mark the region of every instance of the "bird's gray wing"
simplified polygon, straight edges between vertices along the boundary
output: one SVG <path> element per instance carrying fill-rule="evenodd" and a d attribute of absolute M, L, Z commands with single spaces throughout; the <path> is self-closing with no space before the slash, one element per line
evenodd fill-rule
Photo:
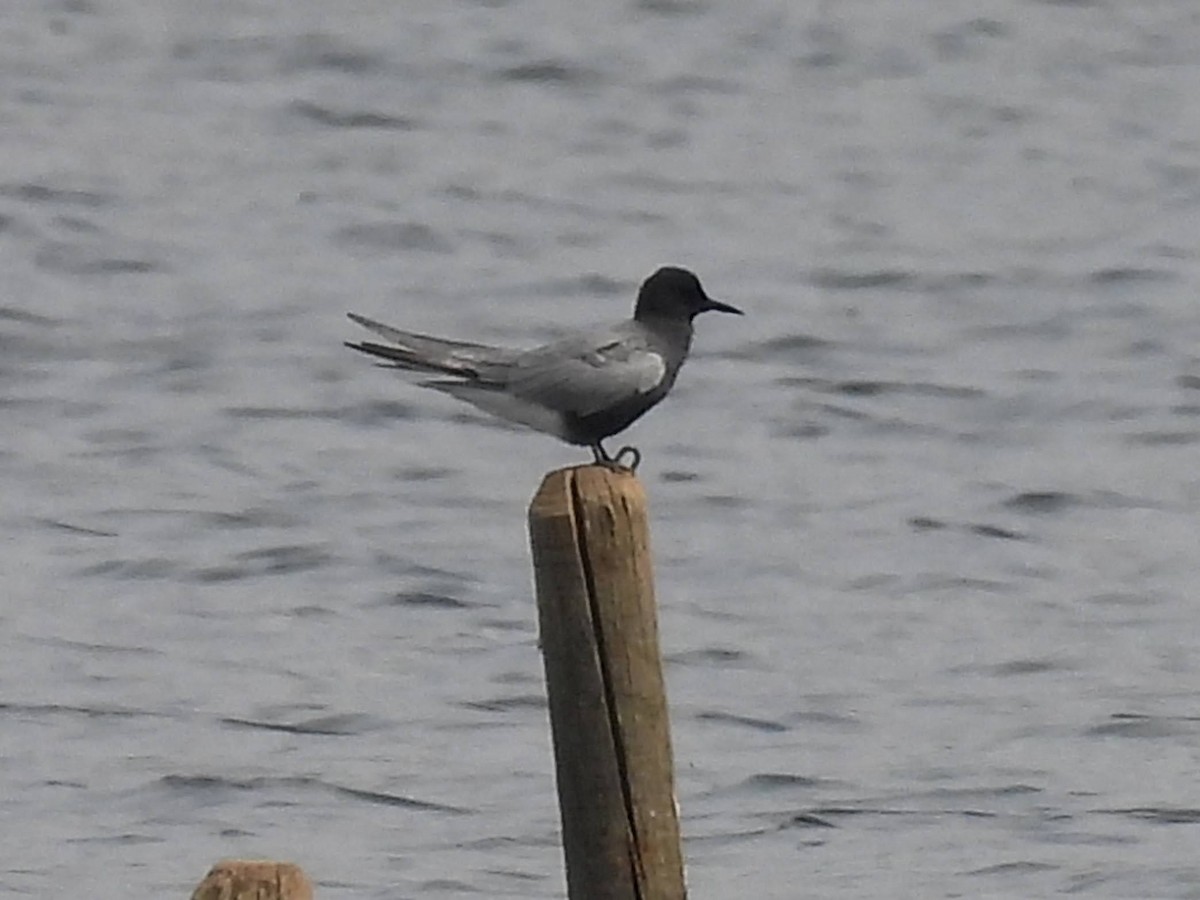
<path fill-rule="evenodd" d="M 595 336 L 572 339 L 524 353 L 516 359 L 507 373 L 506 388 L 513 396 L 563 413 L 585 416 L 650 393 L 661 385 L 668 371 L 664 356 L 638 336 L 609 331 Z"/>

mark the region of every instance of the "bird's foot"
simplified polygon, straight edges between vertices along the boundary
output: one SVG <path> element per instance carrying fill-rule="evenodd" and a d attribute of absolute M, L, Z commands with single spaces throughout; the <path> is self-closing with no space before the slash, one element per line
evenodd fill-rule
<path fill-rule="evenodd" d="M 608 455 L 600 445 L 593 445 L 594 464 L 616 471 L 635 473 L 641 461 L 641 452 L 634 446 L 624 446 L 613 456 Z M 631 460 L 627 463 L 623 461 L 627 456 Z"/>
<path fill-rule="evenodd" d="M 628 470 L 631 473 L 635 473 L 641 461 L 641 452 L 635 447 L 627 445 L 619 449 L 616 454 L 612 458 L 612 462 L 615 467 Z M 622 462 L 627 455 L 630 459 L 630 463 L 626 464 Z"/>

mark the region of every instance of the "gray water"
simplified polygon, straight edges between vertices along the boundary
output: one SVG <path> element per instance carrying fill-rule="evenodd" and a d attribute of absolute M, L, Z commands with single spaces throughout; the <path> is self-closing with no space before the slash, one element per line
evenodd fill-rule
<path fill-rule="evenodd" d="M 565 889 L 524 516 L 542 474 L 588 454 L 495 424 L 340 347 L 361 334 L 342 314 L 352 310 L 417 330 L 530 346 L 573 327 L 627 316 L 638 282 L 662 263 L 695 268 L 712 295 L 746 308 L 747 318 L 705 317 L 675 395 L 625 435 L 644 451 L 691 896 L 697 898 L 1200 897 L 1200 613 L 1195 595 L 1200 503 L 1200 13 L 1188 2 L 802 3 L 663 0 L 601 4 L 50 0 L 7 4 L 0 29 L 0 557 L 4 600 L 0 617 L 0 891 L 6 896 L 183 897 L 217 858 L 256 855 L 300 862 L 325 898 L 561 897 Z"/>

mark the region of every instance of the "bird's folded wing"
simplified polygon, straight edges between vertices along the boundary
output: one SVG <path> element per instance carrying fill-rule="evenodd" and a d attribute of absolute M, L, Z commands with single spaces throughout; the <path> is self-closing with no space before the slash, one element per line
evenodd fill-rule
<path fill-rule="evenodd" d="M 517 359 L 509 373 L 507 388 L 514 396 L 565 413 L 586 416 L 649 393 L 661 384 L 667 372 L 664 356 L 653 350 L 618 340 L 577 349 L 567 354 L 562 346 L 546 348 L 549 352 L 532 351 Z"/>

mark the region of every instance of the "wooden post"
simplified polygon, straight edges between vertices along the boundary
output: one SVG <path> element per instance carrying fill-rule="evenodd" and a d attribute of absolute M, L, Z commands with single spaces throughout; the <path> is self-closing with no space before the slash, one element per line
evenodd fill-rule
<path fill-rule="evenodd" d="M 570 900 L 684 900 L 686 894 L 666 702 L 658 640 L 644 491 L 634 474 L 596 466 L 558 470 L 546 476 L 529 509 L 529 522 L 538 601 L 540 638 L 546 673 L 569 895 Z"/>
<path fill-rule="evenodd" d="M 291 863 L 260 860 L 223 860 L 214 865 L 192 895 L 192 900 L 313 900 L 312 884 L 299 867 Z"/>

